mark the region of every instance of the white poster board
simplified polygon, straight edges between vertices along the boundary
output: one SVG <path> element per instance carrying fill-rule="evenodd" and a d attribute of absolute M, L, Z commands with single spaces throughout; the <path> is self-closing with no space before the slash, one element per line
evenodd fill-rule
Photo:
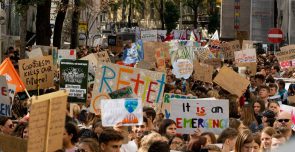
<path fill-rule="evenodd" d="M 157 30 L 151 30 L 147 31 L 141 31 L 141 38 L 143 42 L 149 41 L 153 42 L 157 42 Z"/>
<path fill-rule="evenodd" d="M 8 88 L 6 78 L 5 76 L 1 75 L 0 78 L 0 89 L 1 87 L 0 92 L 0 115 L 5 116 L 11 116 L 11 104 L 10 99 L 8 93 Z"/>
<path fill-rule="evenodd" d="M 43 55 L 41 48 L 37 47 L 39 48 L 32 49 L 31 51 L 26 51 L 26 55 L 30 58 L 33 58 L 42 57 Z"/>
<path fill-rule="evenodd" d="M 122 123 L 123 126 L 141 125 L 143 121 L 143 117 L 142 104 L 141 99 L 105 99 L 101 100 L 101 107 L 102 125 L 105 126 L 114 126 L 119 123 Z"/>
<path fill-rule="evenodd" d="M 229 126 L 229 100 L 213 100 L 207 99 L 209 100 L 187 99 L 179 99 L 171 98 L 171 119 L 175 121 L 177 129 L 177 133 L 186 134 L 192 134 L 198 128 L 203 132 L 212 132 L 216 134 L 220 134 L 223 130 Z"/>

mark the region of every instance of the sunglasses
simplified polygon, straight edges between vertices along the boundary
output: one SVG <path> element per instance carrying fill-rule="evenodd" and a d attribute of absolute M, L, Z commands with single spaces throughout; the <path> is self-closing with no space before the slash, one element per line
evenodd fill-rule
<path fill-rule="evenodd" d="M 88 152 L 84 149 L 78 149 L 76 150 L 74 151 L 76 152 Z"/>
<path fill-rule="evenodd" d="M 290 119 L 278 119 L 277 121 L 281 123 L 283 122 L 287 122 L 286 123 L 290 121 Z"/>

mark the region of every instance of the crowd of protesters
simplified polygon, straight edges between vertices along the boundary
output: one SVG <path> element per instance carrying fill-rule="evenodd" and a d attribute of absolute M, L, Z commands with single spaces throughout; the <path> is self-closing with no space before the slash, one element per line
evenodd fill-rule
<path fill-rule="evenodd" d="M 292 78 L 294 75 L 292 70 L 284 69 L 280 69 L 280 66 L 273 53 L 257 54 L 257 73 L 246 72 L 246 76 L 251 82 L 248 88 L 242 97 L 231 94 L 214 83 L 205 83 L 196 80 L 192 77 L 186 80 L 182 79 L 176 79 L 171 71 L 172 67 L 169 61 L 166 62 L 166 83 L 164 92 L 178 94 L 195 96 L 199 98 L 204 98 L 213 97 L 217 99 L 229 99 L 229 128 L 224 129 L 220 135 L 216 135 L 211 132 L 203 132 L 199 129 L 195 130 L 194 134 L 178 134 L 176 128 L 176 123 L 170 119 L 165 119 L 163 113 L 157 113 L 153 108 L 147 107 L 143 108 L 144 116 L 142 125 L 127 127 L 123 127 L 120 123 L 113 127 L 103 127 L 100 115 L 96 115 L 89 112 L 89 108 L 92 96 L 92 91 L 88 92 L 86 105 L 78 104 L 73 107 L 73 114 L 70 116 L 70 105 L 67 109 L 66 123 L 63 138 L 63 149 L 58 151 L 73 152 L 168 152 L 200 152 L 204 151 L 215 152 L 265 152 L 274 151 L 294 138 L 294 126 L 292 122 L 291 114 L 286 112 L 281 112 L 280 107 L 282 104 L 294 106 L 294 102 L 288 100 L 288 96 L 293 96 L 295 93 L 295 84 L 291 84 L 288 89 L 285 89 L 286 82 L 279 78 Z M 1 133 L 16 136 L 22 138 L 27 139 L 29 135 L 28 131 L 29 115 L 27 115 L 29 104 L 25 101 L 17 96 L 12 107 L 13 115 L 11 118 L 0 116 L 0 129 Z M 82 47 L 77 55 L 80 58 L 89 54 L 101 51 L 102 49 L 98 47 L 90 49 L 86 47 Z M 231 67 L 234 71 L 238 72 L 238 68 L 233 61 L 224 61 L 223 66 Z M 118 58 L 122 55 L 113 53 L 110 57 Z M 45 93 L 55 91 L 54 88 L 42 91 Z M 10 57 L 14 59 L 15 52 L 10 51 Z M 219 68 L 214 70 L 213 77 L 217 75 Z"/>

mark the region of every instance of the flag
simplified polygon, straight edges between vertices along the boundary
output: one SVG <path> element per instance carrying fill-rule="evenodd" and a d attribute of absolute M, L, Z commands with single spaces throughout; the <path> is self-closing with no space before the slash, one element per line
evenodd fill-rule
<path fill-rule="evenodd" d="M 219 37 L 217 29 L 213 35 L 212 34 L 211 40 L 219 40 Z"/>
<path fill-rule="evenodd" d="M 16 85 L 16 92 L 21 92 L 25 90 L 25 86 L 23 82 L 21 80 L 12 63 L 9 58 L 6 58 L 2 63 L 0 66 L 0 75 L 4 75 L 6 77 L 7 83 Z"/>
<path fill-rule="evenodd" d="M 190 38 L 191 41 L 196 41 L 196 39 L 195 35 L 193 31 L 191 31 Z"/>

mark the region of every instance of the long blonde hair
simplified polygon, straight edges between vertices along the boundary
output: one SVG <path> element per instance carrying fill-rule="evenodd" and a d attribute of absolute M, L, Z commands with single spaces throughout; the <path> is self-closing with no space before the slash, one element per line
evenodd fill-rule
<path fill-rule="evenodd" d="M 235 152 L 241 152 L 241 150 L 243 146 L 244 145 L 250 143 L 252 143 L 254 140 L 254 138 L 250 130 L 245 130 L 241 133 L 239 133 L 236 141 L 235 148 Z"/>

